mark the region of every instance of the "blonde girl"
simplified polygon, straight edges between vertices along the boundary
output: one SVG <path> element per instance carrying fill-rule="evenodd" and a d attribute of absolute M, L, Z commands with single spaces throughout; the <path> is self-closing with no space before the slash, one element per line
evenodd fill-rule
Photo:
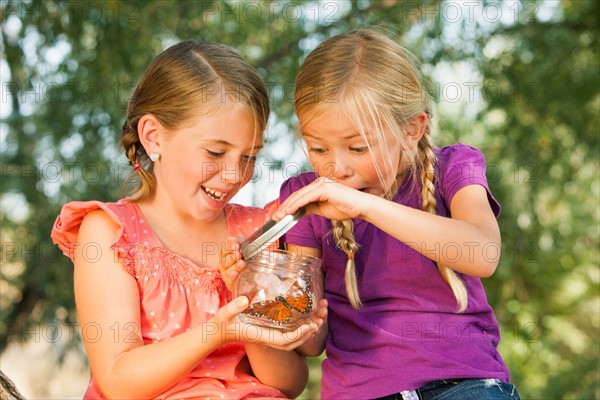
<path fill-rule="evenodd" d="M 485 159 L 480 151 L 462 144 L 439 148 L 432 144 L 430 129 L 431 109 L 418 71 L 410 54 L 389 36 L 370 29 L 362 29 L 329 38 L 308 55 L 297 74 L 295 104 L 299 125 L 314 171 L 289 179 L 281 188 L 281 206 L 275 215 L 276 220 L 304 206 L 309 214 L 284 239 L 289 249 L 323 257 L 325 297 L 328 303 L 328 323 L 312 341 L 308 341 L 300 347 L 305 354 L 318 355 L 326 348 L 327 356 L 323 363 L 322 398 L 327 399 L 367 398 L 408 399 L 460 398 L 481 399 L 518 398 L 507 369 L 498 352 L 499 329 L 480 280 L 491 275 L 498 264 L 501 239 L 496 219 L 501 208 L 490 192 L 485 175 Z"/>

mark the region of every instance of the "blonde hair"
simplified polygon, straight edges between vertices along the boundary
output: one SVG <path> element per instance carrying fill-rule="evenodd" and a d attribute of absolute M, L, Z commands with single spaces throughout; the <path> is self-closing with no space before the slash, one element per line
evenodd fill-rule
<path fill-rule="evenodd" d="M 122 129 L 121 143 L 132 166 L 143 165 L 143 168 L 136 168 L 140 179 L 131 197 L 135 201 L 141 201 L 153 192 L 155 185 L 152 165 L 140 141 L 137 128 L 140 118 L 147 114 L 153 114 L 167 129 L 175 129 L 182 126 L 199 112 L 208 113 L 215 107 L 228 101 L 238 104 L 252 111 L 254 117 L 256 132 L 261 132 L 266 128 L 270 110 L 268 94 L 265 84 L 253 67 L 236 53 L 225 46 L 217 43 L 188 40 L 171 46 L 156 57 L 147 68 L 129 100 L 125 122 Z"/>
<path fill-rule="evenodd" d="M 306 57 L 296 77 L 295 110 L 303 125 L 312 118 L 334 109 L 352 120 L 360 134 L 366 139 L 366 132 L 374 133 L 384 149 L 388 149 L 393 145 L 401 146 L 406 143 L 403 132 L 412 119 L 424 112 L 431 116 L 427 93 L 423 86 L 412 55 L 389 36 L 371 29 L 361 29 L 338 35 L 324 41 Z M 402 163 L 408 161 L 407 172 L 399 175 L 385 194 L 386 198 L 391 200 L 405 179 L 410 179 L 421 184 L 422 210 L 436 214 L 435 181 L 436 158 L 428 124 L 416 149 L 403 151 Z M 332 235 L 337 244 L 348 256 L 345 276 L 348 298 L 355 309 L 362 307 L 357 287 L 354 255 L 359 250 L 353 234 L 352 220 L 340 221 L 333 220 Z M 465 311 L 467 304 L 467 292 L 465 284 L 455 271 L 438 264 L 439 271 L 452 290 L 456 299 L 459 312 Z M 386 128 L 393 132 L 397 143 L 386 143 L 384 132 Z M 374 162 L 378 176 L 383 184 L 384 174 L 381 166 Z M 397 167 L 389 164 L 391 159 L 389 152 L 384 154 L 384 166 Z M 410 149 L 410 145 L 402 148 Z"/>

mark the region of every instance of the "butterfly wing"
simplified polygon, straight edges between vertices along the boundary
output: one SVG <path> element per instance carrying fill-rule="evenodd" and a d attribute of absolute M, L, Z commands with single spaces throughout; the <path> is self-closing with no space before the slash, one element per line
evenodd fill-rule
<path fill-rule="evenodd" d="M 292 316 L 292 309 L 304 314 L 310 312 L 313 307 L 313 299 L 309 292 L 310 288 L 310 283 L 309 281 L 303 289 L 296 281 L 287 292 L 285 297 L 279 296 L 274 300 L 268 300 L 255 303 L 250 305 L 244 313 L 255 317 L 264 318 L 278 325 L 282 325 L 288 322 Z"/>
<path fill-rule="evenodd" d="M 309 281 L 303 289 L 298 283 L 299 282 L 295 282 L 292 286 L 288 291 L 285 296 L 284 301 L 289 307 L 303 314 L 307 313 L 311 311 L 313 307 L 313 301 L 312 297 L 309 292 L 310 288 L 310 283 Z"/>
<path fill-rule="evenodd" d="M 285 303 L 279 300 L 269 300 L 255 303 L 249 306 L 245 313 L 256 317 L 265 318 L 278 325 L 284 324 L 289 321 L 292 315 L 291 309 L 287 307 Z"/>

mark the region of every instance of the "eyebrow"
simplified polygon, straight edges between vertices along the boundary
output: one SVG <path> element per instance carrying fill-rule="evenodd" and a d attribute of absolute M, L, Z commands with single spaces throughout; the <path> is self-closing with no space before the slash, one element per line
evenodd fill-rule
<path fill-rule="evenodd" d="M 212 144 L 218 144 L 226 146 L 233 146 L 234 144 L 230 142 L 220 139 L 210 139 L 212 140 L 207 140 L 207 143 Z M 264 146 L 261 144 L 257 146 L 250 148 L 253 150 L 260 151 Z"/>
<path fill-rule="evenodd" d="M 359 134 L 361 133 L 356 132 L 356 133 L 341 137 L 343 138 L 341 139 L 352 139 L 356 137 L 363 137 Z M 321 137 L 307 133 L 302 132 L 302 135 L 313 139 L 321 139 Z"/>

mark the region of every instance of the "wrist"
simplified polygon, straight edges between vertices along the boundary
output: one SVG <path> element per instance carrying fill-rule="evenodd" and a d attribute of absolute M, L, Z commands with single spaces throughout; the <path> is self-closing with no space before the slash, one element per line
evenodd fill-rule
<path fill-rule="evenodd" d="M 362 219 L 376 226 L 376 221 L 380 220 L 381 216 L 386 216 L 386 208 L 390 205 L 391 201 L 379 196 L 373 195 L 368 195 L 372 198 L 368 199 L 369 206 L 365 207 L 363 210 L 361 219 Z"/>

